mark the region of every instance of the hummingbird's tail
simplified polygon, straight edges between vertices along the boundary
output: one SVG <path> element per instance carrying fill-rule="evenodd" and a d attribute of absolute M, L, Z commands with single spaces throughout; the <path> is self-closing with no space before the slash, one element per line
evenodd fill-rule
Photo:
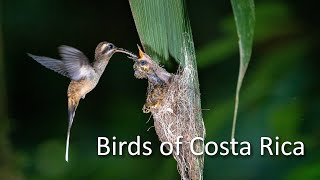
<path fill-rule="evenodd" d="M 69 121 L 67 133 L 66 147 L 65 158 L 65 159 L 68 163 L 68 158 L 69 144 L 70 134 L 73 121 L 75 114 L 75 112 L 79 102 L 79 100 L 74 100 L 73 98 L 69 97 L 68 100 L 68 105 Z"/>

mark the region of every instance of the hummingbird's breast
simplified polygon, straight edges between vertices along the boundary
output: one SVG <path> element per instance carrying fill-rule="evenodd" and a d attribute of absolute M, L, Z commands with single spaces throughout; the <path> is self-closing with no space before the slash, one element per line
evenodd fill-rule
<path fill-rule="evenodd" d="M 94 89 L 97 83 L 95 80 L 85 79 L 81 79 L 83 80 L 75 81 L 71 81 L 69 85 L 67 94 L 69 98 L 72 98 L 78 100 L 83 97 L 93 89 Z"/>

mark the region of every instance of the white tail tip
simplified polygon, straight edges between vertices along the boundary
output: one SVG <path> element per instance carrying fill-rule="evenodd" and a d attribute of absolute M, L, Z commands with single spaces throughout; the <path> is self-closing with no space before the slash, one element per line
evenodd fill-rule
<path fill-rule="evenodd" d="M 68 132 L 66 144 L 65 158 L 66 162 L 68 162 L 68 158 L 69 144 L 69 138 L 70 136 Z"/>

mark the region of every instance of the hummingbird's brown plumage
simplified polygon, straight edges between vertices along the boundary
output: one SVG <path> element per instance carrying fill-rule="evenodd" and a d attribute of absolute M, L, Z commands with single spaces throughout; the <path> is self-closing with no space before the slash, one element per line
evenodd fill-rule
<path fill-rule="evenodd" d="M 97 45 L 95 52 L 95 57 L 94 62 L 90 63 L 87 57 L 80 51 L 72 47 L 66 46 L 59 46 L 59 52 L 63 60 L 59 60 L 47 57 L 27 54 L 42 65 L 71 79 L 68 89 L 67 94 L 68 98 L 68 102 L 69 122 L 67 134 L 66 149 L 65 159 L 68 161 L 68 154 L 70 133 L 76 109 L 78 105 L 81 98 L 84 99 L 86 94 L 93 90 L 98 83 L 100 78 L 104 71 L 110 59 L 115 52 L 120 52 L 128 54 L 132 57 L 136 57 L 135 55 L 124 49 L 115 47 L 112 43 L 102 42 Z"/>

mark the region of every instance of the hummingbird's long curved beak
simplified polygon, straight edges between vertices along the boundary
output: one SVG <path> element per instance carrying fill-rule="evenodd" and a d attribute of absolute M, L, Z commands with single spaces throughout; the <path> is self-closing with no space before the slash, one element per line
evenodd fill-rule
<path fill-rule="evenodd" d="M 115 52 L 119 52 L 124 53 L 128 55 L 132 58 L 138 58 L 136 55 L 129 51 L 125 49 L 121 48 L 116 48 Z"/>
<path fill-rule="evenodd" d="M 136 57 L 128 56 L 127 58 L 131 59 L 135 62 L 139 61 L 138 60 L 138 58 Z"/>

